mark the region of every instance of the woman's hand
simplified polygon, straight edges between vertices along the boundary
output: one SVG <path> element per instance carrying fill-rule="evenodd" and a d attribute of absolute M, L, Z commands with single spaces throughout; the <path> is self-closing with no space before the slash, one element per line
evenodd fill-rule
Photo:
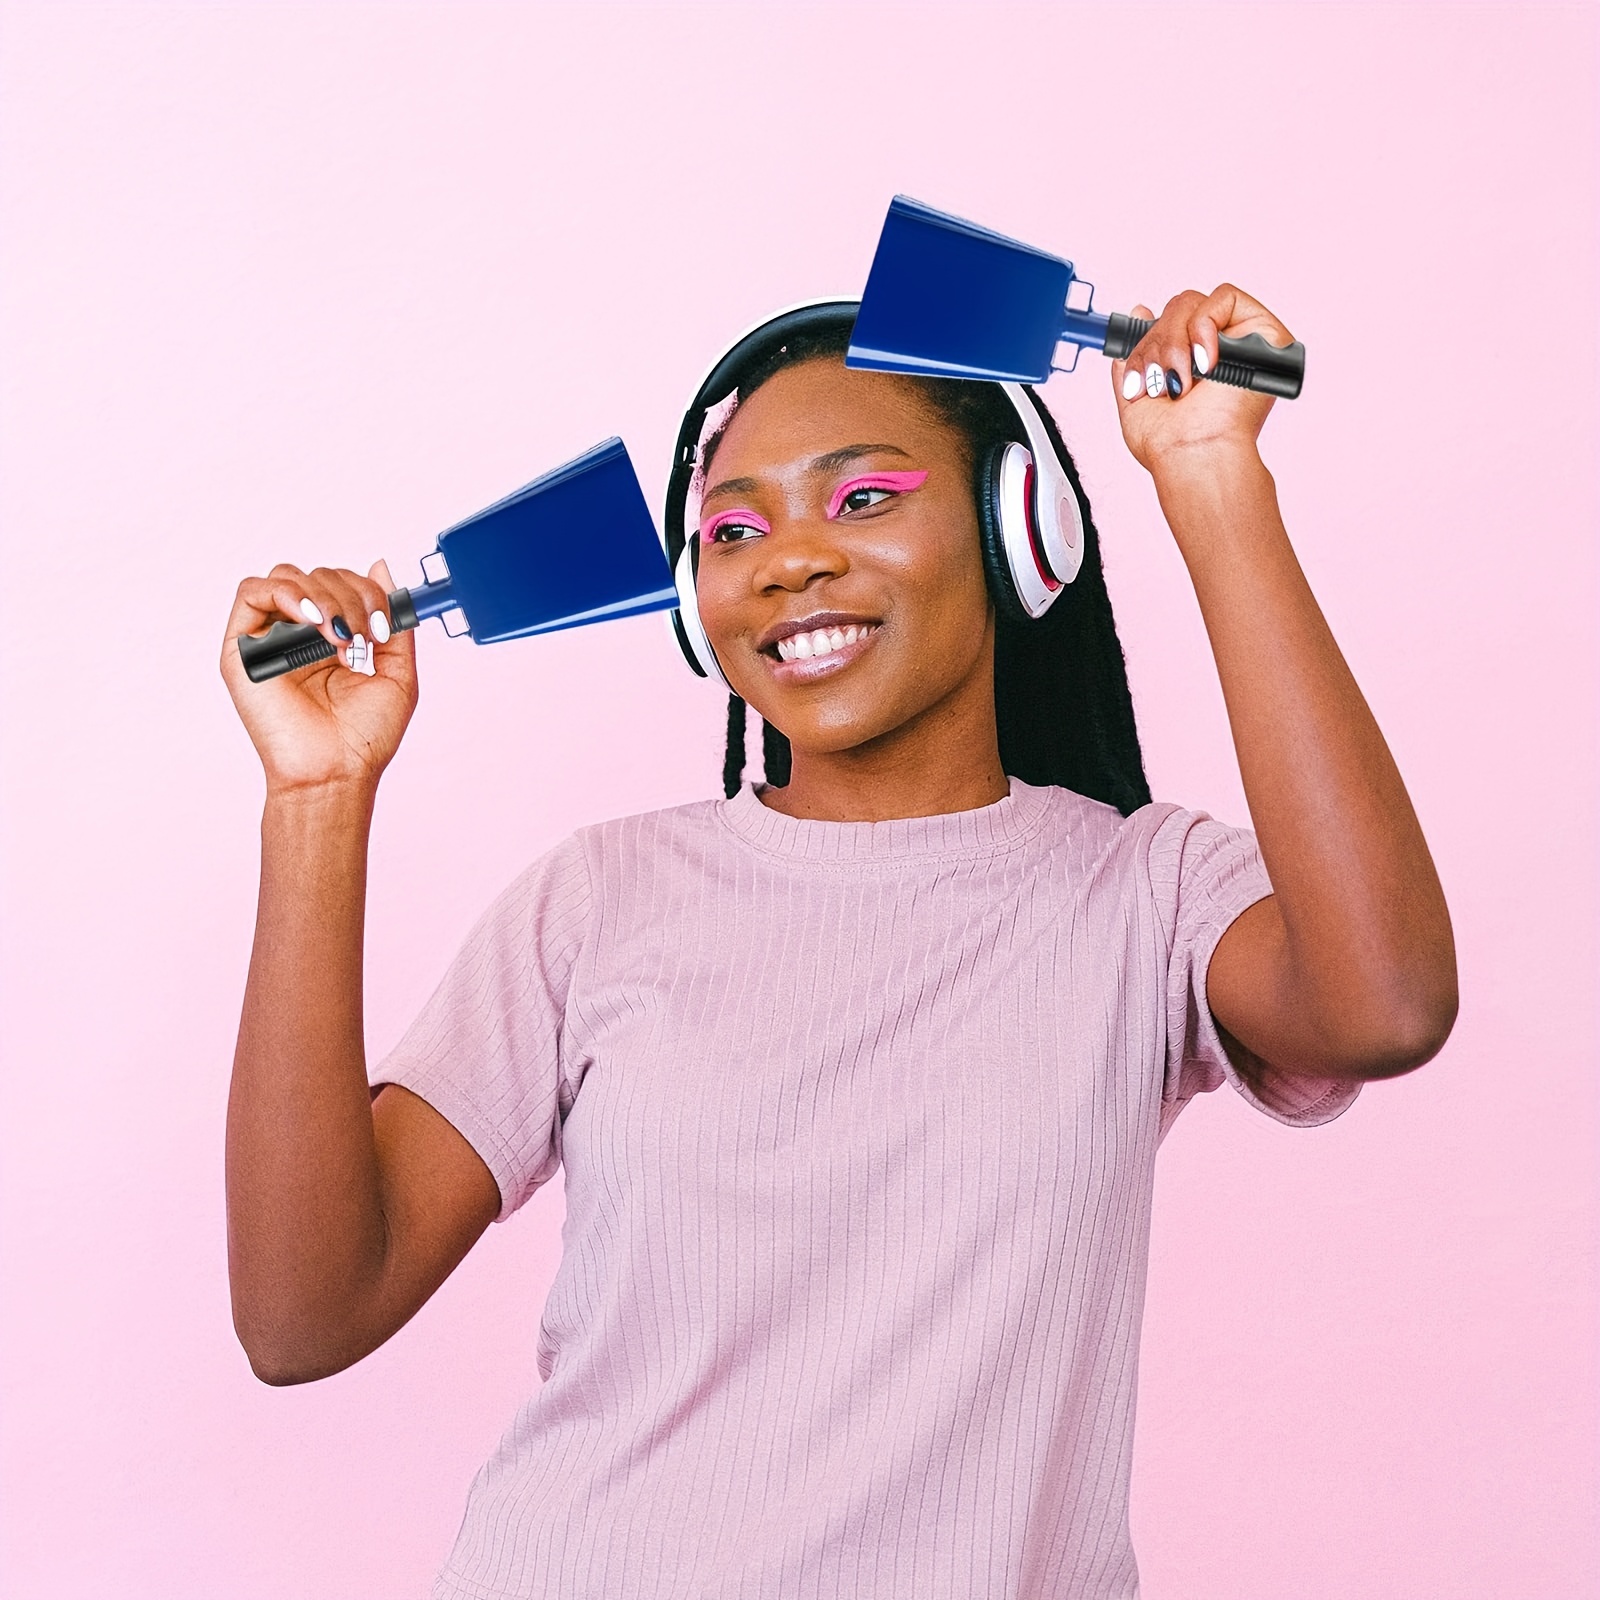
<path fill-rule="evenodd" d="M 1134 457 L 1158 480 L 1167 469 L 1192 464 L 1215 452 L 1255 452 L 1255 441 L 1273 404 L 1271 397 L 1222 383 L 1199 381 L 1191 374 L 1213 370 L 1218 362 L 1218 337 L 1241 338 L 1256 332 L 1277 347 L 1293 343 L 1293 336 L 1270 311 L 1239 289 L 1223 283 L 1209 297 L 1189 290 L 1174 297 L 1126 359 L 1111 363 L 1123 435 Z M 1155 314 L 1140 305 L 1132 313 L 1143 319 Z"/>
<path fill-rule="evenodd" d="M 347 786 L 370 789 L 394 754 L 415 707 L 417 691 L 413 640 L 408 633 L 392 633 L 386 594 L 394 585 L 385 563 L 379 561 L 366 577 L 345 569 L 319 568 L 308 574 L 291 565 L 278 565 L 267 578 L 247 578 L 239 587 L 222 649 L 221 672 L 265 769 L 269 793 Z M 238 635 L 259 633 L 279 619 L 315 623 L 339 652 L 335 657 L 261 683 L 249 681 L 238 651 Z"/>

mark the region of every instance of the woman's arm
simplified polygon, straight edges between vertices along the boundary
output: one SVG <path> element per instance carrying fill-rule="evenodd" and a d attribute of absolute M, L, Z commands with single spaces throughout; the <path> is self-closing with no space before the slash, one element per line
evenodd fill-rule
<path fill-rule="evenodd" d="M 1424 837 L 1392 757 L 1294 557 L 1256 440 L 1272 402 L 1257 394 L 1188 378 L 1193 348 L 1214 364 L 1217 336 L 1259 332 L 1278 345 L 1291 338 L 1266 309 L 1226 284 L 1209 297 L 1186 293 L 1170 303 L 1135 352 L 1113 367 L 1126 442 L 1152 474 L 1165 515 L 1191 574 L 1217 664 L 1251 815 L 1275 894 L 1238 917 L 1218 944 L 1209 969 L 1207 1001 L 1246 1072 L 1253 1057 L 1281 1072 L 1355 1079 L 1391 1076 L 1423 1064 L 1443 1046 L 1457 1009 L 1455 954 L 1445 900 Z M 1129 392 L 1151 363 L 1182 376 L 1180 397 Z"/>
<path fill-rule="evenodd" d="M 272 1384 L 310 1380 L 347 1367 L 395 1332 L 442 1282 L 500 1208 L 496 1183 L 467 1141 L 425 1102 L 395 1087 L 372 1099 L 366 1081 L 362 1007 L 362 951 L 368 830 L 378 779 L 398 744 L 417 698 L 412 640 L 404 634 L 366 651 L 371 672 L 351 670 L 349 644 L 338 659 L 259 685 L 245 679 L 235 640 L 279 617 L 320 621 L 329 637 L 371 633 L 391 580 L 381 564 L 368 578 L 324 569 L 308 575 L 286 566 L 241 586 L 223 649 L 222 672 L 268 777 L 257 924 L 230 1092 L 227 1129 L 227 1182 L 230 1277 L 236 1328 L 256 1374 Z"/>

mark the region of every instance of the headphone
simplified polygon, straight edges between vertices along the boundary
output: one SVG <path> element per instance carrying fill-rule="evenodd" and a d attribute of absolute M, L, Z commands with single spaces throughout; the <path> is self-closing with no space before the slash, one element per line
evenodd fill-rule
<path fill-rule="evenodd" d="M 1028 443 L 997 443 L 977 465 L 975 498 L 988 589 L 998 609 L 1018 620 L 1040 619 L 1079 572 L 1084 551 L 1084 519 L 1079 499 L 1044 425 L 1041 401 L 1018 383 L 998 383 L 1017 414 Z M 697 391 L 680 425 L 665 506 L 666 553 L 672 564 L 679 605 L 670 615 L 679 646 L 695 674 L 729 687 L 699 617 L 696 594 L 700 539 L 686 529 L 687 507 L 707 414 L 735 394 L 744 378 L 793 339 L 817 333 L 850 333 L 860 302 L 831 300 L 805 304 L 774 316 L 743 336 L 717 361 Z"/>

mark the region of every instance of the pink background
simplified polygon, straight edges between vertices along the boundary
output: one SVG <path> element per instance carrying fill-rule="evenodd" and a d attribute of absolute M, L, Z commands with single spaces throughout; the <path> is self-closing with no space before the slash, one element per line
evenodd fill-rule
<path fill-rule="evenodd" d="M 1289 1133 L 1221 1094 L 1188 1112 L 1162 1156 L 1144 1364 L 1135 1520 L 1148 1600 L 1539 1600 L 1596 1593 L 1595 1470 L 1596 12 L 1580 6 L 284 6 L 6 5 L 0 85 L 3 214 L 4 820 L 4 1594 L 22 1600 L 417 1596 L 450 1543 L 471 1475 L 534 1378 L 534 1331 L 558 1251 L 559 1185 L 486 1241 L 410 1328 L 354 1372 L 293 1392 L 259 1386 L 232 1338 L 225 1287 L 221 1171 L 223 1099 L 252 920 L 259 774 L 214 668 L 234 582 L 277 561 L 392 562 L 404 582 L 439 528 L 613 431 L 624 435 L 657 502 L 678 413 L 712 354 L 767 310 L 862 283 L 886 199 L 900 189 L 1076 257 L 1110 309 L 1234 276 L 1281 313 L 1311 351 L 1307 393 L 1272 418 L 1265 445 L 1304 564 L 1404 769 L 1446 882 L 1460 939 L 1463 1014 L 1444 1056 L 1317 1134 Z M 424 704 L 381 800 L 369 945 L 371 1049 L 392 1043 L 479 909 L 519 866 L 582 821 L 706 796 L 717 783 L 720 702 L 679 667 L 657 617 L 488 650 L 423 638 Z M 1103 361 L 1048 390 L 1094 496 L 1157 794 L 1246 817 L 1194 601 L 1146 480 L 1119 443 Z"/>

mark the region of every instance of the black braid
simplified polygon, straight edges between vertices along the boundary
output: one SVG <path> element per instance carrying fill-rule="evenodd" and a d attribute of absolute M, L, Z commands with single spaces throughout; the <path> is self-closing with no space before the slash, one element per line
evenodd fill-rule
<path fill-rule="evenodd" d="M 1085 514 L 1085 554 L 1079 574 L 1042 619 L 1022 622 L 997 614 L 995 674 L 996 713 L 1002 769 L 1026 783 L 1066 787 L 1129 814 L 1150 800 L 1123 655 L 1103 572 L 1099 538 L 1076 467 L 1052 415 L 1040 404 L 1041 419 L 1078 494 Z M 937 415 L 964 436 L 976 469 L 998 442 L 1024 441 L 1021 421 L 998 386 L 983 382 L 908 377 Z M 844 332 L 797 337 L 750 373 L 737 391 L 741 402 L 784 366 L 811 359 L 842 359 L 849 335 Z M 768 783 L 788 783 L 790 770 L 788 742 L 778 730 L 763 726 L 763 746 Z M 743 704 L 736 732 L 730 706 L 729 743 L 724 772 L 727 793 L 730 773 L 743 773 Z M 702 448 L 702 472 L 708 469 L 721 437 L 720 429 Z"/>
<path fill-rule="evenodd" d="M 763 743 L 763 764 L 766 783 L 774 787 L 783 787 L 788 785 L 791 776 L 792 754 L 788 739 L 781 731 L 763 719 L 762 739 Z"/>
<path fill-rule="evenodd" d="M 724 796 L 731 799 L 738 793 L 742 782 L 745 754 L 746 702 L 736 695 L 730 694 L 727 717 L 727 740 L 723 773 Z"/>
<path fill-rule="evenodd" d="M 739 696 L 729 694 L 727 737 L 723 775 L 724 794 L 728 799 L 737 794 L 742 782 L 745 757 L 747 705 Z M 791 781 L 792 755 L 788 739 L 780 730 L 762 720 L 763 771 L 766 784 L 773 787 L 784 787 Z"/>

